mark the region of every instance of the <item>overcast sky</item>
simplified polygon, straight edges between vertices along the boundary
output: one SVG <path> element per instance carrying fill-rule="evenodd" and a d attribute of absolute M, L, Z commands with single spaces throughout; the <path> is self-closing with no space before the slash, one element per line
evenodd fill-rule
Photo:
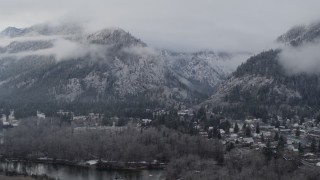
<path fill-rule="evenodd" d="M 91 30 L 107 27 L 120 27 L 146 42 L 148 44 L 153 47 L 171 49 L 181 51 L 193 51 L 203 49 L 243 51 L 257 52 L 269 48 L 276 37 L 288 30 L 292 26 L 300 24 L 306 24 L 320 19 L 320 0 L 49 0 L 0 0 L 0 30 L 8 26 L 24 27 L 48 21 L 77 21 L 82 23 Z"/>

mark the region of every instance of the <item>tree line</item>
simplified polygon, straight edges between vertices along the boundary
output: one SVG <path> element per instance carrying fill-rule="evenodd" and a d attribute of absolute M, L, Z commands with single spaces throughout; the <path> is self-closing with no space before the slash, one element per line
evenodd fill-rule
<path fill-rule="evenodd" d="M 195 155 L 201 158 L 208 158 L 219 159 L 223 158 L 223 149 L 221 144 L 215 140 L 210 140 L 197 136 L 193 136 L 175 131 L 162 126 L 155 128 L 139 128 L 133 127 L 103 130 L 96 129 L 92 130 L 77 130 L 66 123 L 61 126 L 60 120 L 52 118 L 41 120 L 31 118 L 22 120 L 18 127 L 7 130 L 4 139 L 4 143 L 1 147 L 1 152 L 4 156 L 8 157 L 31 158 L 48 157 L 55 159 L 63 159 L 77 162 L 80 161 L 94 159 L 101 159 L 111 161 L 123 161 L 127 162 L 136 161 L 151 161 L 156 160 L 164 162 L 168 162 L 174 158 L 190 155 Z"/>

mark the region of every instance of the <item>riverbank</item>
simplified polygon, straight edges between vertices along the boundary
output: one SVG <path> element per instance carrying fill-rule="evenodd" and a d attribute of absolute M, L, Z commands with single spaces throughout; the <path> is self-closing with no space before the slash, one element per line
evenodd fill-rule
<path fill-rule="evenodd" d="M 34 179 L 30 177 L 19 176 L 11 177 L 13 176 L 8 176 L 0 175 L 0 179 L 3 180 L 34 180 Z"/>
<path fill-rule="evenodd" d="M 109 179 L 120 179 L 120 178 L 128 180 L 159 180 L 163 179 L 164 170 L 100 170 L 96 168 L 80 168 L 76 166 L 62 165 L 53 164 L 49 163 L 36 163 L 28 161 L 0 161 L 0 174 L 5 175 L 3 174 L 10 175 L 7 179 L 10 180 L 15 180 L 14 177 L 18 180 L 29 180 L 33 179 L 44 180 L 58 179 L 65 180 L 86 180 Z M 28 175 L 29 179 L 24 178 L 24 175 Z M 1 180 L 5 178 L 0 178 Z"/>
<path fill-rule="evenodd" d="M 32 173 L 31 174 L 23 173 L 20 172 L 15 170 L 11 170 L 13 171 L 6 171 L 1 173 L 0 176 L 0 180 L 10 179 L 11 180 L 43 180 L 56 180 L 56 178 L 50 177 L 48 175 L 44 174 L 39 175 Z M 3 171 L 3 169 L 0 170 Z"/>
<path fill-rule="evenodd" d="M 112 161 L 108 161 L 100 160 L 102 161 L 94 160 L 78 162 L 75 162 L 67 160 L 60 159 L 44 158 L 31 159 L 17 158 L 8 158 L 2 157 L 0 160 L 4 161 L 17 162 L 39 163 L 47 164 L 60 165 L 70 166 L 82 168 L 92 168 L 100 170 L 134 170 L 132 171 L 139 170 L 162 170 L 166 168 L 167 164 L 168 163 L 156 162 L 147 162 L 143 161 L 139 162 L 130 162 Z"/>

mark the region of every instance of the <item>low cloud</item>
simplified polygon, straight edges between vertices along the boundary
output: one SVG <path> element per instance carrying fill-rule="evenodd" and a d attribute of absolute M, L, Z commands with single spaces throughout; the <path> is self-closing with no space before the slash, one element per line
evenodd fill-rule
<path fill-rule="evenodd" d="M 251 53 L 239 53 L 232 55 L 232 56 L 229 61 L 226 61 L 226 65 L 230 70 L 230 72 L 232 72 L 236 70 L 239 65 L 241 65 L 241 64 L 246 62 L 248 58 L 253 54 Z"/>
<path fill-rule="evenodd" d="M 15 41 L 18 42 L 35 41 L 49 41 L 63 38 L 67 38 L 67 36 L 57 35 L 46 36 L 42 35 L 28 35 L 30 36 L 13 37 L 14 38 L 6 37 L 1 37 L 0 40 L 0 46 L 4 47 L 9 45 L 11 43 Z"/>
<path fill-rule="evenodd" d="M 320 42 L 316 42 L 318 43 L 307 44 L 299 47 L 284 47 L 279 55 L 279 61 L 289 75 L 300 74 L 300 73 L 313 74 L 320 74 Z"/>
<path fill-rule="evenodd" d="M 27 56 L 35 55 L 44 56 L 54 56 L 57 61 L 60 61 L 70 59 L 75 59 L 87 56 L 87 55 L 91 56 L 95 56 L 97 58 L 103 58 L 105 54 L 103 50 L 108 47 L 103 47 L 99 45 L 90 44 L 86 42 L 77 41 L 69 40 L 68 38 L 61 36 L 35 36 L 33 37 L 24 37 L 18 38 L 6 39 L 6 45 L 7 45 L 14 41 L 17 42 L 30 41 L 31 44 L 33 41 L 37 41 L 41 40 L 46 41 L 52 41 L 53 45 L 51 48 L 42 49 L 33 51 L 24 51 L 16 53 L 4 53 L 0 54 L 0 57 L 10 57 L 21 58 Z"/>
<path fill-rule="evenodd" d="M 58 39 L 53 43 L 54 45 L 53 47 L 42 51 L 41 53 L 47 54 L 51 54 L 55 56 L 58 61 L 65 59 L 79 58 L 85 56 L 88 52 L 89 54 L 88 49 L 87 49 L 83 47 L 79 44 L 68 40 L 62 39 Z"/>
<path fill-rule="evenodd" d="M 152 47 L 177 51 L 182 52 L 192 52 L 204 49 L 210 49 L 224 51 L 248 51 L 257 53 L 268 48 L 269 44 L 278 36 L 284 32 L 293 25 L 311 22 L 319 18 L 320 14 L 318 8 L 320 5 L 320 0 L 286 0 L 282 1 L 276 0 L 261 1 L 253 0 L 243 0 L 239 1 L 231 0 L 203 0 L 199 1 L 189 0 L 157 0 L 153 1 L 147 0 L 142 0 L 138 2 L 130 0 L 93 0 L 89 1 L 69 0 L 57 0 L 53 1 L 33 0 L 24 1 L 18 0 L 2 0 L 0 3 L 0 30 L 10 26 L 24 27 L 29 26 L 47 21 L 61 20 L 66 21 L 78 21 L 91 31 L 111 26 L 120 27 L 140 38 Z"/>

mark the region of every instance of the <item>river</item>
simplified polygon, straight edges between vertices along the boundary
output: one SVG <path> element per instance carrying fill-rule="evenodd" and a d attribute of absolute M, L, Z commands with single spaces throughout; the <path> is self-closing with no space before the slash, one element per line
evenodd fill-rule
<path fill-rule="evenodd" d="M 41 175 L 47 175 L 51 177 L 58 178 L 62 180 L 112 180 L 116 179 L 133 180 L 158 180 L 163 179 L 162 177 L 164 170 L 151 170 L 129 171 L 101 170 L 97 170 L 93 168 L 83 168 L 70 166 L 50 164 L 35 163 L 17 162 L 11 162 L 13 161 L 8 162 L 0 161 L 0 170 L 2 171 L 6 170 L 13 171 L 19 173 L 26 173 L 30 175 L 32 174 Z"/>

